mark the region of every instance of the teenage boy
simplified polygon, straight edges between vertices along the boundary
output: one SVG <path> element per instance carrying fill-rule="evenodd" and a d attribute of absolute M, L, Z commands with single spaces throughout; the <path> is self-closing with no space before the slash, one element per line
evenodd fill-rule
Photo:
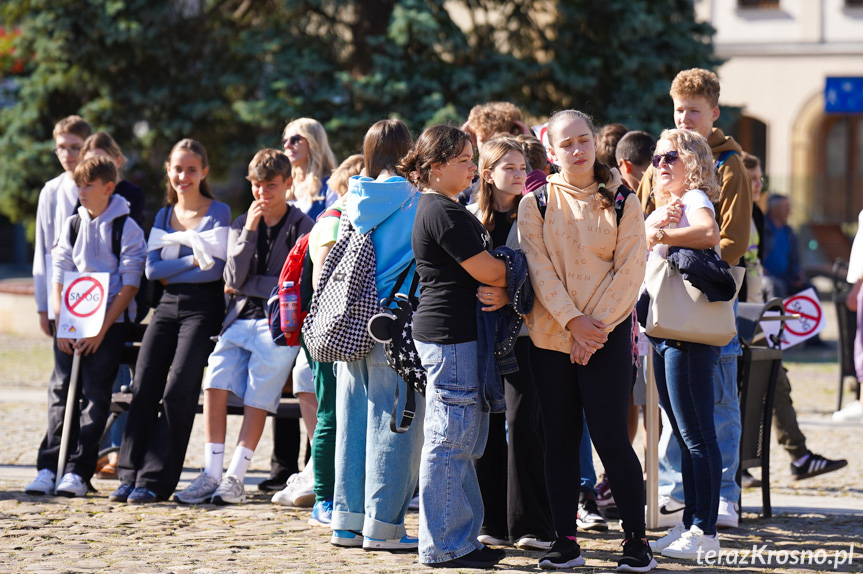
<path fill-rule="evenodd" d="M 88 123 L 80 116 L 75 115 L 60 119 L 53 128 L 54 151 L 65 172 L 44 184 L 39 196 L 37 212 L 33 267 L 34 290 L 41 330 L 48 336 L 53 336 L 53 328 L 49 319 L 49 294 L 52 288 L 51 251 L 55 244 L 60 228 L 75 209 L 78 199 L 78 189 L 74 182 L 73 173 L 82 158 L 81 153 L 85 140 L 91 135 L 92 130 Z"/>
<path fill-rule="evenodd" d="M 713 126 L 720 114 L 719 104 L 720 86 L 717 76 L 712 72 L 698 68 L 681 71 L 673 81 L 670 92 L 673 102 L 675 124 L 677 128 L 694 130 L 706 138 L 712 149 L 721 190 L 716 212 L 720 233 L 720 256 L 731 265 L 737 265 L 749 245 L 752 204 L 750 181 L 742 160 L 742 150 L 735 140 Z M 729 344 L 721 348 L 719 364 L 714 379 L 714 412 L 715 428 L 722 456 L 722 475 L 717 527 L 734 527 L 738 526 L 740 489 L 736 482 L 736 474 L 739 463 L 739 444 L 741 427 L 737 388 L 737 358 L 742 352 L 736 336 Z M 684 503 L 679 446 L 672 436 L 671 425 L 663 413 L 663 429 L 659 444 L 660 454 L 659 488 L 661 525 L 672 526 L 682 522 Z M 649 215 L 655 208 L 652 187 L 654 168 L 649 167 L 641 181 L 638 191 L 645 213 Z"/>
<path fill-rule="evenodd" d="M 211 502 L 218 505 L 241 503 L 245 501 L 244 477 L 262 433 L 268 412 L 276 413 L 283 387 L 300 348 L 276 346 L 270 333 L 266 315 L 266 302 L 277 283 L 280 272 L 290 250 L 300 237 L 311 230 L 314 222 L 301 211 L 285 203 L 285 194 L 292 184 L 290 160 L 282 151 L 265 149 L 257 153 L 249 165 L 247 178 L 251 183 L 254 200 L 246 213 L 234 220 L 229 233 L 227 260 L 224 272 L 226 290 L 231 296 L 217 345 L 210 355 L 204 384 L 205 464 L 203 472 L 184 490 L 174 495 L 177 501 L 188 504 Z M 237 444 L 227 471 L 223 477 L 228 392 L 241 398 L 244 405 L 244 417 Z"/>
<path fill-rule="evenodd" d="M 615 151 L 615 160 L 612 165 L 616 165 L 626 186 L 633 190 L 637 190 L 640 184 L 643 175 L 650 165 L 655 144 L 655 140 L 649 133 L 642 131 L 628 131 L 619 141 Z"/>
<path fill-rule="evenodd" d="M 106 312 L 100 332 L 96 336 L 76 340 L 56 337 L 54 346 L 55 368 L 49 384 L 48 403 L 48 429 L 39 449 L 37 460 L 38 476 L 24 490 L 29 494 L 49 494 L 54 487 L 74 351 L 81 355 L 78 393 L 81 399 L 80 412 L 72 419 L 71 438 L 64 474 L 57 486 L 57 494 L 69 497 L 85 495 L 97 462 L 99 442 L 109 414 L 113 381 L 118 371 L 121 352 L 127 337 L 128 317 L 135 314 L 135 298 L 146 261 L 146 246 L 143 231 L 129 216 L 129 207 L 124 198 L 112 196 L 117 175 L 115 164 L 106 158 L 91 158 L 80 163 L 73 172 L 81 207 L 59 227 L 52 267 L 52 300 L 55 316 L 59 314 L 65 272 L 93 273 L 104 272 L 109 274 Z M 120 235 L 119 247 L 115 240 L 115 234 Z"/>

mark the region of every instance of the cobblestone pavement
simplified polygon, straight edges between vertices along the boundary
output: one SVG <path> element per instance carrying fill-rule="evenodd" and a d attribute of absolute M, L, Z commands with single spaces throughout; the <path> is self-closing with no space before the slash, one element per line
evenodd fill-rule
<path fill-rule="evenodd" d="M 35 474 L 36 449 L 44 431 L 44 387 L 51 369 L 50 341 L 0 335 L 0 466 L 0 563 L 0 572 L 70 572 L 159 573 L 272 572 L 293 571 L 331 573 L 400 572 L 430 571 L 416 563 L 416 555 L 334 548 L 328 542 L 328 530 L 307 526 L 308 511 L 275 506 L 255 489 L 253 484 L 265 476 L 271 442 L 267 430 L 247 480 L 248 503 L 227 508 L 204 505 L 190 508 L 167 502 L 140 507 L 108 502 L 107 496 L 117 482 L 93 480 L 99 492 L 82 499 L 26 496 L 21 489 Z M 810 448 L 830 458 L 849 458 L 848 469 L 800 482 L 792 482 L 786 454 L 774 444 L 771 452 L 774 518 L 764 519 L 757 515 L 760 491 L 744 491 L 745 520 L 740 528 L 721 532 L 722 548 L 742 550 L 765 544 L 767 550 L 823 550 L 826 561 L 855 543 L 855 553 L 852 564 L 822 563 L 821 571 L 863 571 L 863 459 L 859 458 L 861 425 L 833 425 L 829 417 L 836 403 L 837 372 L 834 350 L 789 352 L 787 356 L 796 407 Z M 614 523 L 608 533 L 582 533 L 580 540 L 588 565 L 579 572 L 613 571 L 619 550 L 621 532 Z M 508 549 L 508 555 L 497 570 L 512 572 L 536 572 L 537 553 Z M 791 569 L 776 562 L 769 564 L 700 567 L 701 572 L 785 572 Z M 201 465 L 202 425 L 198 416 L 186 460 L 187 478 Z M 666 570 L 692 569 L 685 563 L 659 557 L 660 567 Z M 408 532 L 417 533 L 417 513 L 407 514 Z M 236 436 L 240 417 L 230 417 L 229 436 Z"/>

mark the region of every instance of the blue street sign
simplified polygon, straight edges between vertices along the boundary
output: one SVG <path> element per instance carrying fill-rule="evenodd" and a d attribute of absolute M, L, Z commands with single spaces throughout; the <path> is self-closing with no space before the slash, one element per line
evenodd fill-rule
<path fill-rule="evenodd" d="M 863 77 L 826 77 L 825 94 L 825 111 L 844 113 L 863 112 Z"/>

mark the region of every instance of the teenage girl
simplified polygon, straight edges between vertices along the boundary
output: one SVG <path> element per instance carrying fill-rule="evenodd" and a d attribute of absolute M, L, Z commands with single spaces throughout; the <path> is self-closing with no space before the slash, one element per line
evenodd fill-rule
<path fill-rule="evenodd" d="M 489 436 L 485 451 L 476 466 L 485 509 L 484 521 L 479 540 L 485 544 L 514 545 L 520 549 L 547 550 L 554 538 L 544 476 L 538 404 L 529 362 L 530 341 L 525 328 L 519 338 L 514 348 L 519 370 L 503 376 L 507 412 L 490 414 Z M 519 248 L 516 219 L 528 170 L 522 142 L 512 137 L 499 137 L 486 142 L 480 152 L 478 172 L 480 184 L 477 193 L 477 202 L 468 206 L 468 210 L 478 217 L 490 234 L 494 248 L 505 245 L 514 250 Z"/>
<path fill-rule="evenodd" d="M 149 280 L 162 282 L 164 292 L 144 335 L 137 362 L 128 422 L 121 446 L 119 468 L 120 487 L 110 495 L 109 500 L 133 503 L 145 503 L 169 499 L 179 480 L 200 394 L 204 369 L 215 344 L 210 338 L 218 335 L 225 312 L 222 273 L 225 266 L 230 210 L 226 204 L 214 200 L 207 181 L 209 166 L 205 147 L 195 140 L 183 139 L 172 148 L 167 164 L 166 206 L 158 212 L 149 238 L 146 273 Z"/>
<path fill-rule="evenodd" d="M 615 200 L 620 181 L 619 173 L 596 160 L 594 126 L 589 116 L 573 109 L 555 113 L 547 124 L 551 151 L 561 172 L 548 178 L 546 212 L 542 215 L 536 196 L 526 196 L 520 203 L 518 222 L 521 249 L 526 253 L 536 304 L 525 320 L 534 346 L 530 350 L 531 368 L 536 381 L 545 441 L 545 470 L 556 540 L 538 564 L 544 569 L 567 568 L 584 564 L 576 538 L 580 475 L 579 450 L 585 416 L 592 439 L 605 468 L 620 512 L 625 540 L 618 570 L 644 572 L 656 566 L 645 538 L 644 497 L 641 465 L 627 437 L 628 402 L 632 384 L 632 337 L 631 314 L 644 276 L 646 245 L 643 215 L 634 193 L 626 199 L 619 225 L 616 218 Z"/>
<path fill-rule="evenodd" d="M 401 164 L 403 173 L 411 174 L 422 191 L 412 234 L 412 244 L 420 278 L 421 294 L 419 305 L 413 319 L 413 337 L 427 375 L 425 435 L 420 466 L 420 505 L 419 558 L 421 563 L 452 567 L 487 568 L 498 562 L 505 553 L 487 548 L 478 540 L 483 514 L 483 506 L 474 463 L 483 453 L 488 433 L 489 415 L 478 377 L 478 356 L 476 306 L 478 297 L 492 309 L 498 309 L 507 303 L 505 263 L 490 255 L 491 240 L 488 233 L 475 217 L 456 201 L 456 196 L 471 184 L 477 166 L 472 162 L 473 148 L 467 133 L 449 126 L 437 125 L 426 129 Z"/>

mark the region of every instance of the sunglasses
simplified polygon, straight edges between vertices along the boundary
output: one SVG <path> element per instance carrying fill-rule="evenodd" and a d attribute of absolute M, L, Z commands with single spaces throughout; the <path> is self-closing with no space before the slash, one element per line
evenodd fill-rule
<path fill-rule="evenodd" d="M 658 168 L 660 166 L 662 159 L 665 159 L 667 165 L 671 166 L 678 160 L 679 156 L 677 151 L 670 151 L 665 154 L 660 154 L 652 156 L 652 164 L 654 168 Z"/>
<path fill-rule="evenodd" d="M 304 138 L 300 134 L 296 134 L 286 139 L 282 139 L 282 143 L 283 147 L 286 144 L 290 146 L 295 146 L 301 142 Z"/>

